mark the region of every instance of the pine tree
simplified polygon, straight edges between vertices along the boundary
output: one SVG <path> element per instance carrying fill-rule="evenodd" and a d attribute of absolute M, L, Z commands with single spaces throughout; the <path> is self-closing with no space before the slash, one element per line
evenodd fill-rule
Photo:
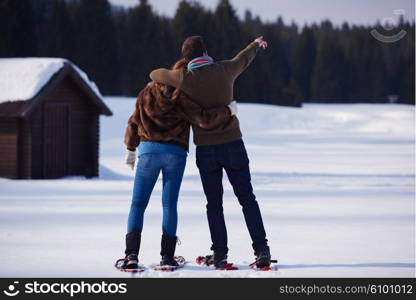
<path fill-rule="evenodd" d="M 212 22 L 210 25 L 210 30 L 211 34 L 207 42 L 211 54 L 217 59 L 228 59 L 239 51 L 243 45 L 242 32 L 239 20 L 234 9 L 228 0 L 220 0 L 214 12 Z"/>
<path fill-rule="evenodd" d="M 311 80 L 315 65 L 316 53 L 316 43 L 313 32 L 310 28 L 306 26 L 303 30 L 300 36 L 296 46 L 294 60 L 293 65 L 293 69 L 292 86 L 295 91 L 296 99 L 299 99 L 299 101 L 310 101 L 311 97 Z"/>
<path fill-rule="evenodd" d="M 77 1 L 73 1 L 70 6 L 73 12 L 73 22 L 75 29 L 75 42 L 74 61 L 89 74 L 105 94 L 118 94 L 120 89 L 118 78 L 118 59 L 114 25 L 111 12 L 111 8 L 107 0 L 81 0 Z"/>
<path fill-rule="evenodd" d="M 208 28 L 212 18 L 212 14 L 207 12 L 198 2 L 190 2 L 182 0 L 179 4 L 175 14 L 172 20 L 172 26 L 176 41 L 176 48 L 180 49 L 183 40 L 190 36 L 196 35 L 200 35 L 208 41 L 210 40 L 208 35 L 210 34 Z"/>
<path fill-rule="evenodd" d="M 321 24 L 322 29 L 320 38 L 317 49 L 316 63 L 312 77 L 312 101 L 325 102 L 341 102 L 346 100 L 347 83 L 348 73 L 347 64 L 345 60 L 345 55 L 343 49 L 336 38 L 337 36 L 330 22 L 326 21 Z"/>
<path fill-rule="evenodd" d="M 400 52 L 398 60 L 398 72 L 396 75 L 399 79 L 398 90 L 399 102 L 407 104 L 415 104 L 415 25 L 414 21 L 412 25 L 408 24 L 404 24 L 403 28 L 406 30 L 407 34 L 402 40 L 398 41 L 400 49 Z"/>
<path fill-rule="evenodd" d="M 2 0 L 0 3 L 0 56 L 16 56 L 20 57 L 31 56 L 36 56 L 38 52 L 37 39 L 34 18 L 34 13 L 32 3 L 30 0 Z"/>
<path fill-rule="evenodd" d="M 170 67 L 166 66 L 158 65 L 157 50 L 160 47 L 164 47 L 163 41 L 158 39 L 158 19 L 154 14 L 151 7 L 146 0 L 141 0 L 140 5 L 132 8 L 128 11 L 125 17 L 124 31 L 121 34 L 121 38 L 122 46 L 121 50 L 123 54 L 123 72 L 122 81 L 123 91 L 129 95 L 136 95 L 149 80 L 149 74 L 156 66 L 161 67 Z M 165 49 L 165 51 L 170 51 L 173 49 Z"/>
<path fill-rule="evenodd" d="M 41 56 L 71 58 L 72 56 L 74 43 L 73 26 L 67 9 L 65 0 L 52 0 L 46 13 L 45 21 L 41 31 L 39 51 Z"/>

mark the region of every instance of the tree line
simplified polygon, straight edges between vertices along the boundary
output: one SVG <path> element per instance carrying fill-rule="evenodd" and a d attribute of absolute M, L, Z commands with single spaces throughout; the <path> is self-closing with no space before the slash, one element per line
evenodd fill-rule
<path fill-rule="evenodd" d="M 217 60 L 230 59 L 256 37 L 262 35 L 269 43 L 269 48 L 257 57 L 255 62 L 236 81 L 235 97 L 238 101 L 287 105 L 299 105 L 303 102 L 354 103 L 359 102 L 386 103 L 389 95 L 397 95 L 400 103 L 415 104 L 415 23 L 401 19 L 395 31 L 388 31 L 379 23 L 372 26 L 351 25 L 347 23 L 337 26 L 328 21 L 301 27 L 294 23 L 286 24 L 280 16 L 274 22 L 265 22 L 247 10 L 243 19 L 239 18 L 229 0 L 219 0 L 215 10 L 207 9 L 197 2 L 181 0 L 172 19 L 155 13 L 147 0 L 139 0 L 136 6 L 128 8 L 113 6 L 106 0 L 0 0 L 0 57 L 64 57 L 78 65 L 96 82 L 103 94 L 135 96 L 149 80 L 148 74 L 154 69 L 160 67 L 170 67 L 180 56 L 180 46 L 186 37 L 192 35 L 203 35 L 209 54 Z M 387 36 L 401 29 L 407 32 L 404 38 L 394 43 L 381 43 L 370 34 L 372 28 Z"/>

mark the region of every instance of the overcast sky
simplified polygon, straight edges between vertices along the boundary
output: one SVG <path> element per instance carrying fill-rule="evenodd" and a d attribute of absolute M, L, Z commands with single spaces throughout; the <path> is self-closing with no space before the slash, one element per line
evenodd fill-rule
<path fill-rule="evenodd" d="M 242 17 L 246 9 L 251 10 L 254 15 L 258 15 L 264 20 L 269 20 L 274 21 L 278 16 L 282 16 L 286 23 L 293 21 L 299 24 L 318 22 L 324 19 L 330 19 L 333 23 L 340 24 L 344 21 L 357 24 L 373 24 L 378 20 L 382 20 L 389 17 L 397 21 L 397 15 L 394 14 L 394 10 L 404 10 L 406 20 L 414 20 L 415 16 L 415 0 L 231 0 L 232 5 L 236 9 L 238 14 Z M 148 0 L 156 12 L 172 17 L 180 0 Z M 110 0 L 111 3 L 126 6 L 131 6 L 139 3 L 139 0 Z M 219 0 L 202 0 L 198 2 L 211 9 L 214 9 Z"/>

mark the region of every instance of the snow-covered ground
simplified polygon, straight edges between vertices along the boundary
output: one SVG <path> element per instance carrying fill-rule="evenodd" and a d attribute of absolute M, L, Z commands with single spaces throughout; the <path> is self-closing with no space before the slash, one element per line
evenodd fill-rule
<path fill-rule="evenodd" d="M 184 269 L 170 273 L 148 270 L 136 276 L 167 277 L 415 277 L 415 264 L 414 107 L 399 105 L 335 105 L 307 104 L 302 109 L 248 104 L 240 104 L 239 116 L 250 159 L 254 187 L 262 212 L 273 256 L 279 260 L 279 271 L 258 272 L 248 269 L 247 264 L 253 260 L 253 252 L 241 210 L 225 178 L 224 206 L 229 236 L 229 260 L 240 267 L 240 271 L 218 271 L 205 268 L 192 263 L 197 255 L 209 253 L 210 241 L 205 212 L 205 201 L 195 162 L 195 147 L 191 149 L 179 202 L 179 221 L 178 234 L 182 242 L 176 252 L 191 261 Z M 134 106 L 134 98 L 107 98 L 106 102 L 114 113 L 114 117 L 102 117 L 100 150 L 101 179 L 68 178 L 59 180 L 20 181 L 0 179 L 0 276 L 121 277 L 131 276 L 114 269 L 113 262 L 123 254 L 126 220 L 131 198 L 133 172 L 123 165 L 124 148 L 123 137 L 126 121 Z M 155 265 L 159 260 L 161 225 L 161 184 L 159 180 L 146 213 L 140 259 L 144 265 Z"/>

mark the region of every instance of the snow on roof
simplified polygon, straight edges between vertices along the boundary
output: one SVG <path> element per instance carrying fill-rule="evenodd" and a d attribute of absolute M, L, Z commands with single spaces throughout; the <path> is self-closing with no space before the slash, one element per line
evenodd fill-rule
<path fill-rule="evenodd" d="M 87 75 L 83 71 L 66 59 L 60 58 L 0 58 L 0 103 L 8 101 L 27 100 L 33 98 L 51 78 L 56 73 L 63 68 L 65 62 L 66 63 L 70 64 L 90 87 L 97 96 L 101 99 L 103 99 L 95 83 L 89 80 Z"/>

